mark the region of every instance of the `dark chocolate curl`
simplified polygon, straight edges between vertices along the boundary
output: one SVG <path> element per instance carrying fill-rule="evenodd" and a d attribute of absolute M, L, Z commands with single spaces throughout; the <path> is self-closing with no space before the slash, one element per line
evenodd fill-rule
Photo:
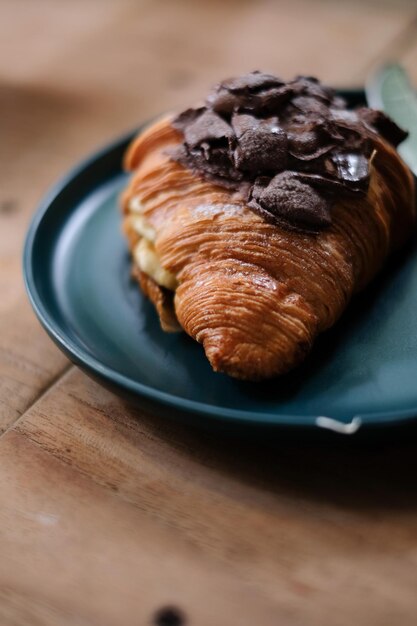
<path fill-rule="evenodd" d="M 363 154 L 345 153 L 347 154 L 340 153 L 332 155 L 332 161 L 335 165 L 338 173 L 338 178 L 348 184 L 351 183 L 357 187 L 364 188 L 368 188 L 370 173 L 368 160 Z"/>
<path fill-rule="evenodd" d="M 290 222 L 294 220 L 301 226 L 307 227 L 311 227 L 320 229 L 330 225 L 331 221 L 329 206 L 329 202 L 318 192 L 295 178 L 291 172 L 284 172 L 274 177 L 266 188 L 261 193 L 259 199 L 260 206 L 282 219 Z"/>
<path fill-rule="evenodd" d="M 227 116 L 232 114 L 233 111 L 237 105 L 238 101 L 238 97 L 227 90 L 221 89 L 212 93 L 207 97 L 206 102 L 207 106 L 212 108 L 216 113 Z"/>
<path fill-rule="evenodd" d="M 246 131 L 241 137 L 234 153 L 234 161 L 236 168 L 255 176 L 264 172 L 276 172 L 285 169 L 287 158 L 287 137 L 285 131 L 277 127 L 273 132 L 269 127 L 263 125 L 255 129 Z"/>
<path fill-rule="evenodd" d="M 317 159 L 330 151 L 334 147 L 334 143 L 327 143 L 323 144 L 320 140 L 318 134 L 313 130 L 309 131 L 295 133 L 293 132 L 289 134 L 289 147 L 288 149 L 291 156 L 301 161 L 308 161 Z"/>
<path fill-rule="evenodd" d="M 192 148 L 197 146 L 206 141 L 211 141 L 226 140 L 232 136 L 232 129 L 222 118 L 215 113 L 210 111 L 205 111 L 184 129 L 184 136 L 186 144 Z"/>
<path fill-rule="evenodd" d="M 298 96 L 292 99 L 292 105 L 296 108 L 303 113 L 313 114 L 319 118 L 323 116 L 327 116 L 329 111 L 328 107 L 326 103 L 320 100 L 315 97 L 301 95 L 303 96 Z"/>
<path fill-rule="evenodd" d="M 370 126 L 374 128 L 389 142 L 396 148 L 400 143 L 406 139 L 409 133 L 401 128 L 390 118 L 384 113 L 382 111 L 369 109 L 364 107 L 358 110 L 358 115 Z"/>
<path fill-rule="evenodd" d="M 253 131 L 257 129 L 261 123 L 259 119 L 253 115 L 246 113 L 234 113 L 232 116 L 231 123 L 232 127 L 238 141 L 246 131 Z"/>
<path fill-rule="evenodd" d="M 273 87 L 277 87 L 284 85 L 284 81 L 272 75 L 260 72 L 261 71 L 255 71 L 248 74 L 222 81 L 219 87 L 229 91 L 237 93 L 254 92 Z"/>
<path fill-rule="evenodd" d="M 198 118 L 201 114 L 207 110 L 206 107 L 202 107 L 198 108 L 189 108 L 182 112 L 174 119 L 172 123 L 173 127 L 178 130 L 183 131 Z"/>
<path fill-rule="evenodd" d="M 322 84 L 317 78 L 309 76 L 297 76 L 292 83 L 296 92 L 299 94 L 310 96 L 319 100 L 329 103 L 337 99 L 335 92 L 333 89 Z"/>
<path fill-rule="evenodd" d="M 315 173 L 303 172 L 293 172 L 295 177 L 302 182 L 320 190 L 323 194 L 328 195 L 332 194 L 336 197 L 336 194 L 343 195 L 354 195 L 366 193 L 366 188 L 360 185 L 355 187 L 350 184 L 346 184 L 343 180 L 337 178 Z"/>

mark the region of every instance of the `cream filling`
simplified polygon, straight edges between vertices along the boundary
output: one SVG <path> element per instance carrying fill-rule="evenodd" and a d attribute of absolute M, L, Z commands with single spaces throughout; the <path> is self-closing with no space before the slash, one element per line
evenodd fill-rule
<path fill-rule="evenodd" d="M 130 212 L 135 213 L 142 213 L 144 209 L 144 208 L 139 198 L 137 196 L 132 198 L 131 197 L 129 204 L 129 208 Z"/>
<path fill-rule="evenodd" d="M 139 235 L 147 240 L 152 243 L 154 243 L 156 238 L 156 234 L 155 230 L 151 224 L 141 215 L 133 215 L 130 217 L 131 223 L 134 229 Z"/>
<path fill-rule="evenodd" d="M 156 237 L 156 233 L 153 227 L 142 214 L 143 208 L 139 199 L 136 197 L 130 201 L 129 208 L 132 212 L 131 217 L 133 229 L 141 236 L 133 251 L 133 256 L 136 263 L 140 270 L 148 275 L 158 284 L 171 290 L 175 290 L 178 286 L 178 282 L 174 274 L 162 267 L 159 257 L 156 252 L 154 244 Z"/>

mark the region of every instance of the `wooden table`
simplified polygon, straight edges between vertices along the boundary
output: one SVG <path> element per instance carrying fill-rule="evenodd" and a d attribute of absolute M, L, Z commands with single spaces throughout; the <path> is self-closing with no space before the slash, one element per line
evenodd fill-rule
<path fill-rule="evenodd" d="M 0 271 L 0 617 L 1 625 L 197 625 L 411 626 L 417 623 L 417 449 L 414 439 L 386 448 L 340 450 L 281 443 L 273 446 L 226 441 L 140 412 L 94 383 L 66 360 L 40 328 L 23 292 L 20 257 L 24 234 L 36 204 L 49 185 L 80 157 L 156 112 L 185 105 L 202 94 L 220 77 L 247 69 L 266 68 L 288 77 L 295 73 L 315 74 L 336 85 L 360 85 L 372 65 L 392 56 L 401 58 L 417 82 L 417 16 L 415 2 L 237 1 L 69 0 L 0 1 L 0 104 L 1 108 Z"/>

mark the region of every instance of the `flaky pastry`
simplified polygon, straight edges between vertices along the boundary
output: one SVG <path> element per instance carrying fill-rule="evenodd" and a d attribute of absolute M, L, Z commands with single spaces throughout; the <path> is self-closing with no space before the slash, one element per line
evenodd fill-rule
<path fill-rule="evenodd" d="M 314 100 L 331 110 L 330 101 L 306 89 L 266 105 L 268 92 L 293 83 L 269 84 L 266 79 L 233 90 L 228 82 L 221 84 L 204 106 L 192 110 L 187 119 L 167 115 L 140 133 L 128 148 L 124 167 L 133 174 L 123 196 L 123 227 L 132 255 L 134 274 L 146 296 L 154 303 L 164 331 L 184 330 L 202 345 L 214 370 L 240 379 L 259 380 L 283 374 L 304 360 L 317 336 L 337 322 L 354 294 L 364 289 L 382 266 L 392 251 L 402 246 L 411 234 L 415 218 L 413 177 L 392 144 L 378 130 L 377 123 L 366 110 L 344 133 L 337 121 L 345 107 L 332 95 L 335 113 L 329 114 L 336 130 L 325 130 L 326 110 L 314 110 Z M 354 172 L 355 181 L 346 180 L 350 172 L 330 168 L 340 163 L 345 158 L 363 159 L 367 172 Z M 261 151 L 264 144 L 274 155 L 263 155 L 253 171 L 249 169 L 255 160 L 253 140 Z M 321 140 L 304 148 L 297 127 Z M 260 124 L 275 135 L 283 132 L 286 137 L 272 137 L 270 149 L 268 135 L 259 137 Z M 360 124 L 362 142 L 354 144 L 354 124 Z M 228 127 L 220 131 L 210 115 L 218 116 Z M 310 101 L 298 103 L 305 117 L 294 118 L 298 98 Z M 221 168 L 214 152 L 221 149 Z M 232 102 L 222 104 L 230 94 Z M 246 100 L 235 98 L 243 93 Z"/>

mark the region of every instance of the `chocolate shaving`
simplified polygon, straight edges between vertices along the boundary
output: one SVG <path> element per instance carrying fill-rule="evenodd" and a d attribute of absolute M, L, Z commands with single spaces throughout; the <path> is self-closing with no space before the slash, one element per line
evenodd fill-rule
<path fill-rule="evenodd" d="M 198 119 L 198 117 L 204 113 L 206 109 L 205 107 L 201 107 L 197 108 L 189 108 L 180 113 L 171 124 L 178 130 L 183 131 L 191 124 Z"/>
<path fill-rule="evenodd" d="M 206 110 L 194 120 L 185 126 L 184 131 L 184 135 L 185 143 L 192 148 L 202 144 L 204 142 L 215 142 L 219 140 L 226 140 L 232 136 L 232 128 L 218 115 L 212 111 Z"/>
<path fill-rule="evenodd" d="M 265 123 L 255 128 L 246 130 L 240 137 L 236 148 L 233 153 L 236 169 L 244 172 L 248 172 L 251 177 L 267 172 L 275 173 L 285 169 L 287 161 L 287 146 L 288 142 L 286 133 L 278 126 Z"/>
<path fill-rule="evenodd" d="M 343 154 L 337 153 L 332 156 L 332 161 L 336 166 L 338 174 L 338 178 L 340 178 L 344 181 L 354 184 L 358 188 L 367 189 L 369 183 L 370 173 L 368 159 L 362 154 L 357 154 L 349 153 Z"/>
<path fill-rule="evenodd" d="M 387 116 L 384 112 L 363 107 L 357 111 L 360 118 L 368 125 L 374 128 L 389 142 L 395 147 L 396 147 L 407 138 L 408 133 L 397 125 L 391 118 Z"/>
<path fill-rule="evenodd" d="M 284 172 L 274 177 L 269 183 L 261 192 L 257 201 L 261 207 L 277 217 L 290 223 L 294 221 L 301 226 L 306 228 L 319 229 L 330 225 L 331 221 L 330 212 L 330 203 L 316 190 L 299 180 L 290 172 Z M 251 202 L 256 202 L 255 197 Z"/>
<path fill-rule="evenodd" d="M 238 141 L 246 131 L 254 131 L 261 125 L 261 120 L 247 113 L 233 113 L 231 120 L 232 127 Z M 277 118 L 275 118 L 275 123 L 278 123 Z"/>
<path fill-rule="evenodd" d="M 225 89 L 230 92 L 241 94 L 239 93 L 255 92 L 261 90 L 284 85 L 286 83 L 275 76 L 257 71 L 255 71 L 245 75 L 225 80 L 220 83 L 220 88 Z"/>

